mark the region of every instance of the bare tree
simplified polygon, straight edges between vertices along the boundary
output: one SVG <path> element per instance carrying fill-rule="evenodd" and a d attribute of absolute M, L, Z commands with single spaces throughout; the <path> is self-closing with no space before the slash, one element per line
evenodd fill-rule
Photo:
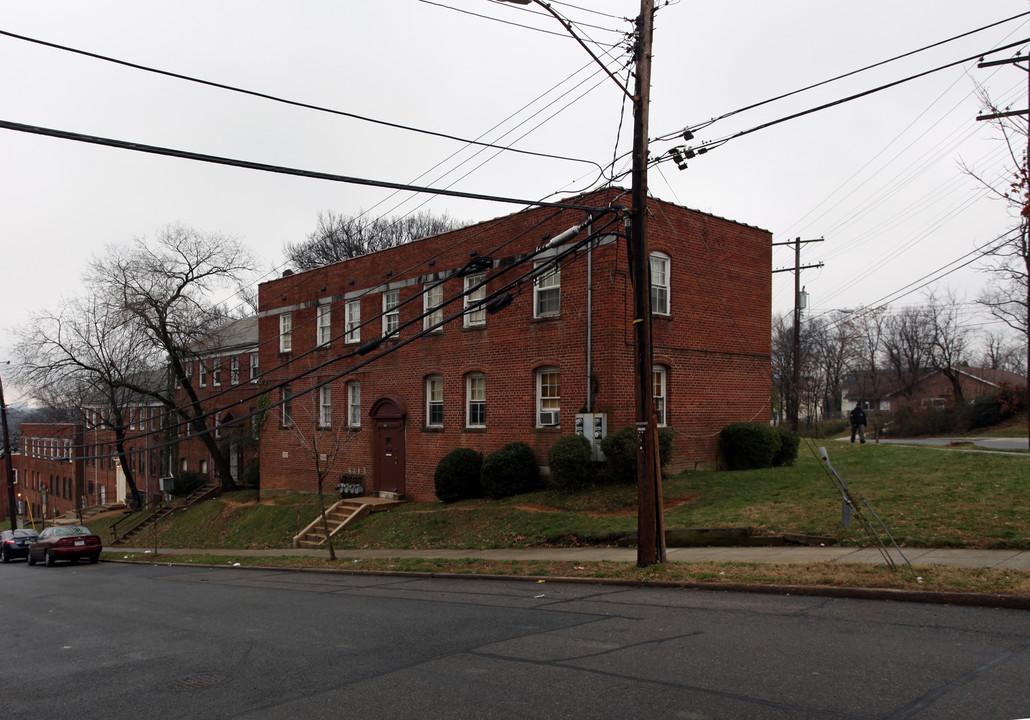
<path fill-rule="evenodd" d="M 438 215 L 428 212 L 414 213 L 400 217 L 384 218 L 369 217 L 363 211 L 353 215 L 334 214 L 331 210 L 318 213 L 316 229 L 309 234 L 306 241 L 286 244 L 283 250 L 287 260 L 297 270 L 308 270 L 456 229 L 460 224 L 446 214 Z"/>
<path fill-rule="evenodd" d="M 995 276 L 996 281 L 978 299 L 997 318 L 1022 335 L 1024 348 L 1022 367 L 1025 375 L 1030 379 L 1030 165 L 1027 158 L 1030 150 L 1030 118 L 1021 120 L 1018 113 L 1009 113 L 1007 108 L 1000 108 L 982 88 L 979 94 L 986 114 L 996 116 L 991 122 L 998 133 L 1009 158 L 1007 178 L 989 178 L 965 165 L 964 170 L 997 197 L 1003 200 L 1012 219 L 1011 229 L 984 249 L 983 270 Z M 1030 408 L 1030 384 L 1028 382 L 1026 404 Z M 1030 440 L 1030 414 L 1028 414 L 1027 433 Z"/>
<path fill-rule="evenodd" d="M 204 407 L 187 368 L 211 346 L 230 319 L 228 311 L 216 301 L 216 292 L 236 289 L 255 266 L 249 254 L 237 239 L 217 234 L 205 234 L 180 225 L 171 225 L 160 231 L 153 242 L 136 239 L 131 245 L 109 247 L 104 257 L 92 262 L 89 278 L 98 296 L 105 298 L 140 328 L 152 347 L 163 355 L 171 374 L 186 396 L 184 402 L 177 402 L 175 396 L 125 379 L 124 387 L 153 398 L 180 417 L 208 450 L 224 490 L 236 488 L 230 464 L 215 435 L 210 409 Z"/>
<path fill-rule="evenodd" d="M 996 370 L 1004 370 L 1018 373 L 1022 372 L 1022 361 L 1023 349 L 1021 345 L 1002 333 L 989 331 L 984 333 L 981 358 L 979 362 L 981 367 Z"/>
<path fill-rule="evenodd" d="M 130 409 L 140 404 L 138 395 L 130 386 L 147 384 L 149 378 L 153 379 L 154 355 L 148 340 L 137 325 L 110 304 L 92 295 L 67 301 L 57 312 L 43 311 L 34 315 L 28 324 L 17 330 L 18 340 L 14 351 L 19 360 L 16 370 L 17 382 L 37 401 L 50 405 L 61 404 L 67 407 L 99 406 L 107 411 L 95 414 L 101 425 L 112 431 L 127 486 L 135 503 L 139 505 L 141 499 L 134 477 L 126 443 Z"/>
<path fill-rule="evenodd" d="M 902 392 L 910 395 L 914 385 L 921 373 L 929 367 L 933 340 L 933 328 L 923 307 L 909 307 L 896 314 L 887 317 L 881 338 L 881 345 L 883 349 L 887 366 L 901 384 Z"/>
<path fill-rule="evenodd" d="M 959 302 L 952 292 L 947 291 L 943 297 L 932 292 L 927 295 L 925 316 L 932 330 L 932 338 L 929 355 L 929 361 L 932 367 L 946 377 L 951 385 L 955 404 L 962 404 L 965 400 L 958 366 L 965 363 L 965 356 L 968 350 L 970 332 L 961 322 L 958 311 Z"/>
<path fill-rule="evenodd" d="M 818 371 L 821 378 L 820 385 L 822 392 L 822 411 L 828 415 L 840 416 L 842 409 L 842 394 L 847 379 L 853 368 L 857 349 L 857 332 L 849 313 L 838 312 L 812 321 L 812 341 L 814 345 L 814 359 L 818 364 Z"/>
<path fill-rule="evenodd" d="M 311 461 L 314 471 L 321 521 L 331 559 L 335 561 L 336 557 L 326 513 L 324 493 L 327 480 L 335 473 L 338 462 L 343 459 L 345 450 L 355 435 L 349 430 L 341 413 L 333 411 L 332 384 L 315 387 L 321 378 L 314 378 L 312 387 L 301 394 L 293 395 L 281 411 L 291 433 Z"/>

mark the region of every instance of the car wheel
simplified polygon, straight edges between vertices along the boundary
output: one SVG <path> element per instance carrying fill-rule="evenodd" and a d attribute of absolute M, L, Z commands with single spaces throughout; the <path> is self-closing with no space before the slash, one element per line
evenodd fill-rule
<path fill-rule="evenodd" d="M 26 557 L 27 558 L 27 562 L 29 566 L 35 566 L 36 562 L 36 559 L 32 556 L 31 552 L 29 552 Z"/>
<path fill-rule="evenodd" d="M 88 559 L 90 564 L 95 564 L 99 561 L 99 556 L 97 555 L 90 555 Z"/>
<path fill-rule="evenodd" d="M 4 549 L 0 551 L 0 562 L 6 564 L 10 562 L 10 559 L 7 551 Z"/>
<path fill-rule="evenodd" d="M 44 551 L 44 562 L 47 567 L 53 567 L 55 563 L 55 559 L 49 551 Z"/>

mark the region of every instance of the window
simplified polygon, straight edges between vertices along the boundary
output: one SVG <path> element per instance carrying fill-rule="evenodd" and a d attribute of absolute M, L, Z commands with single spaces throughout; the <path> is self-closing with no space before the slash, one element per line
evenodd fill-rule
<path fill-rule="evenodd" d="M 555 316 L 560 313 L 560 286 L 561 282 L 560 269 L 557 265 L 550 266 L 549 261 L 543 261 L 535 264 L 539 273 L 534 282 L 534 317 L 542 317 Z"/>
<path fill-rule="evenodd" d="M 665 426 L 666 424 L 666 369 L 662 366 L 656 366 L 653 368 L 652 387 L 652 392 L 657 422 L 658 427 Z"/>
<path fill-rule="evenodd" d="M 651 253 L 650 258 L 651 294 L 651 307 L 652 313 L 669 315 L 670 311 L 670 257 L 661 253 Z"/>
<path fill-rule="evenodd" d="M 214 418 L 214 438 L 221 438 L 221 411 L 216 411 Z"/>
<path fill-rule="evenodd" d="M 437 284 L 426 287 L 423 297 L 424 301 L 424 329 L 429 329 L 443 321 L 443 283 L 437 283 Z M 434 332 L 441 332 L 443 328 L 442 326 L 435 328 Z"/>
<path fill-rule="evenodd" d="M 322 304 L 318 306 L 317 317 L 317 345 L 324 346 L 329 344 L 331 337 L 331 305 L 327 304 Z"/>
<path fill-rule="evenodd" d="M 560 373 L 558 368 L 550 368 L 543 368 L 537 372 L 537 425 L 542 426 L 560 426 Z"/>
<path fill-rule="evenodd" d="M 280 335 L 279 333 L 280 345 L 280 353 L 287 353 L 292 351 L 292 313 L 287 312 L 279 314 Z"/>
<path fill-rule="evenodd" d="M 383 293 L 382 336 L 385 338 L 390 336 L 396 334 L 399 326 L 399 290 L 394 290 Z"/>
<path fill-rule="evenodd" d="M 486 324 L 486 314 L 485 307 L 481 303 L 486 296 L 485 274 L 466 276 L 464 284 L 465 293 L 464 306 L 465 310 L 464 321 L 465 327 L 481 326 Z"/>
<path fill-rule="evenodd" d="M 282 399 L 281 410 L 281 427 L 290 427 L 292 424 L 292 391 L 291 386 L 287 385 L 281 388 Z"/>
<path fill-rule="evenodd" d="M 200 388 L 206 387 L 207 383 L 207 370 L 206 361 L 200 360 L 198 364 L 198 384 Z"/>
<path fill-rule="evenodd" d="M 480 373 L 474 373 L 467 376 L 466 381 L 466 426 L 471 427 L 484 427 L 486 423 L 486 407 L 485 376 Z"/>
<path fill-rule="evenodd" d="M 348 392 L 348 424 L 353 427 L 359 427 L 361 424 L 361 387 L 359 381 L 353 381 L 347 384 Z"/>
<path fill-rule="evenodd" d="M 433 375 L 426 378 L 426 422 L 427 426 L 436 427 L 442 427 L 443 423 L 443 381 L 441 376 L 437 375 Z"/>
<path fill-rule="evenodd" d="M 253 383 L 257 383 L 259 379 L 259 352 L 251 352 L 249 355 L 249 381 Z"/>
<path fill-rule="evenodd" d="M 151 409 L 151 430 L 158 430 L 160 426 L 160 408 L 155 407 Z"/>
<path fill-rule="evenodd" d="M 129 408 L 129 427 L 131 431 L 136 429 L 136 408 Z"/>
<path fill-rule="evenodd" d="M 345 328 L 346 332 L 345 339 L 346 343 L 360 343 L 360 300 L 351 300 L 346 303 L 345 310 Z"/>
<path fill-rule="evenodd" d="M 326 428 L 331 427 L 332 421 L 331 388 L 328 384 L 319 388 L 319 426 Z"/>
<path fill-rule="evenodd" d="M 230 384 L 235 385 L 239 383 L 240 377 L 240 371 L 239 358 L 236 354 L 230 357 Z"/>
<path fill-rule="evenodd" d="M 216 387 L 221 387 L 221 366 L 222 358 L 214 358 L 212 364 L 212 385 Z"/>
<path fill-rule="evenodd" d="M 194 369 L 193 362 L 191 361 L 184 367 L 185 376 L 186 380 L 190 381 L 192 384 L 192 380 Z"/>

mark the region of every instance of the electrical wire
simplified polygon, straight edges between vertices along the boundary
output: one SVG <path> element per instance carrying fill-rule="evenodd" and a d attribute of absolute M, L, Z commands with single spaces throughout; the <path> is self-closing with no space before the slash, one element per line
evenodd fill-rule
<path fill-rule="evenodd" d="M 496 145 L 443 133 L 378 119 L 349 112 L 289 99 L 262 92 L 256 91 L 147 66 L 140 64 L 6 31 L 0 29 L 0 35 L 138 70 L 249 96 L 255 97 L 295 107 L 336 115 L 391 128 L 473 145 L 479 145 L 532 156 L 595 165 L 593 161 Z"/>
<path fill-rule="evenodd" d="M 700 124 L 688 126 L 691 130 L 695 131 L 706 128 L 718 121 L 752 109 L 814 89 L 926 51 L 998 26 L 1029 15 L 1028 11 L 935 43 L 872 64 L 799 89 L 728 112 Z M 657 137 L 657 141 L 670 140 L 680 136 L 683 131 L 679 130 Z"/>

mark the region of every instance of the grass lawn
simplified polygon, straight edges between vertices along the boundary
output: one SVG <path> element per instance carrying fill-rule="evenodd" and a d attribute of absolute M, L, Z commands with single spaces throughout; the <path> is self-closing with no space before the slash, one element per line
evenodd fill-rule
<path fill-rule="evenodd" d="M 825 440 L 833 464 L 856 494 L 864 495 L 901 546 L 1030 549 L 1030 512 L 1027 508 L 1030 485 L 1030 456 L 878 444 L 857 445 Z M 408 504 L 369 516 L 333 540 L 343 559 L 348 548 L 475 548 L 568 547 L 615 544 L 623 535 L 636 529 L 636 486 L 605 486 L 569 495 L 543 491 L 498 501 L 482 499 L 450 504 Z M 748 526 L 757 534 L 778 535 L 792 533 L 826 536 L 851 547 L 870 543 L 859 524 L 841 528 L 841 498 L 813 444 L 806 440 L 793 467 L 739 472 L 697 472 L 666 478 L 663 489 L 666 528 Z M 387 560 L 337 561 L 336 567 L 433 572 L 467 572 L 729 582 L 762 582 L 1030 594 L 1030 573 L 928 567 L 895 573 L 881 567 L 813 565 L 774 566 L 743 563 L 670 564 L 642 570 L 629 563 L 592 563 L 568 567 L 561 564 L 393 559 Z M 260 502 L 255 492 L 230 493 L 163 521 L 155 534 L 147 533 L 137 546 L 249 549 L 289 548 L 294 535 L 317 516 L 314 496 L 295 496 Z M 330 561 L 317 558 L 196 558 L 190 562 L 325 567 Z M 112 524 L 120 515 L 88 523 L 110 545 Z M 123 553 L 109 551 L 109 557 L 122 558 Z"/>

